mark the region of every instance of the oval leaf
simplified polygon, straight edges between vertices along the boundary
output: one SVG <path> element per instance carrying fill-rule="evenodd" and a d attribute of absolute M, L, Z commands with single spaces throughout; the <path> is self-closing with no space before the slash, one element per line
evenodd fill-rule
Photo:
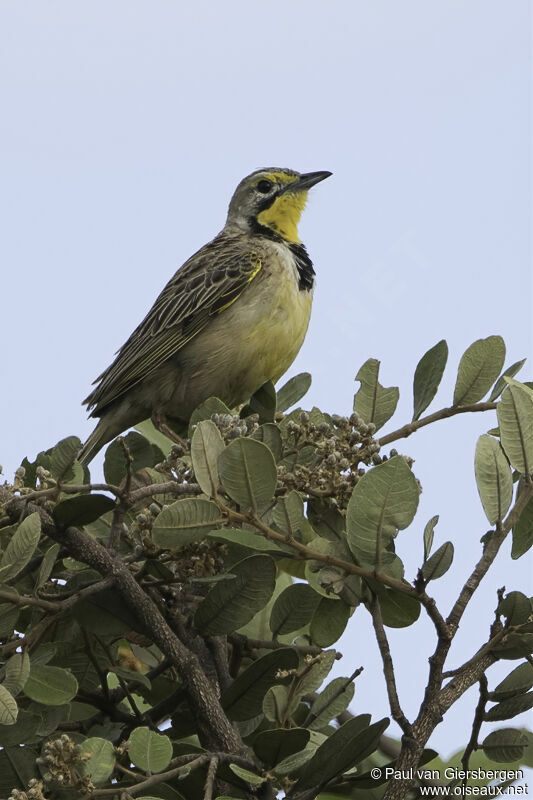
<path fill-rule="evenodd" d="M 4 685 L 0 685 L 0 724 L 9 726 L 16 724 L 18 713 L 18 708 L 16 700 Z"/>
<path fill-rule="evenodd" d="M 310 732 L 302 728 L 294 728 L 290 729 L 280 729 L 266 730 L 259 733 L 255 738 L 253 742 L 253 749 L 257 756 L 267 767 L 271 768 L 289 756 L 304 749 L 308 743 L 310 738 Z"/>
<path fill-rule="evenodd" d="M 416 480 L 405 459 L 401 456 L 395 456 L 386 462 L 370 470 L 359 480 L 352 493 L 347 510 L 347 538 L 350 549 L 362 566 L 374 566 L 376 562 L 376 552 L 379 547 L 379 555 L 384 565 L 394 555 L 386 550 L 396 535 L 397 530 L 406 528 L 414 518 L 419 503 L 419 489 Z"/>
<path fill-rule="evenodd" d="M 350 607 L 344 602 L 339 602 L 322 597 L 312 619 L 310 629 L 310 634 L 312 642 L 320 647 L 328 647 L 334 644 L 340 637 L 344 631 L 348 622 L 350 615 Z"/>
<path fill-rule="evenodd" d="M 384 719 L 368 727 L 366 720 L 368 715 L 359 715 L 346 722 L 326 739 L 324 743 L 318 748 L 313 758 L 306 767 L 301 777 L 296 784 L 295 792 L 321 787 L 335 776 L 341 774 L 355 765 L 374 752 L 378 745 L 380 737 L 389 724 L 389 719 Z"/>
<path fill-rule="evenodd" d="M 115 509 L 116 501 L 102 494 L 89 494 L 87 495 L 80 495 L 64 500 L 54 507 L 53 514 L 55 519 L 58 524 L 65 528 L 72 525 L 83 526 L 91 523 L 98 519 L 104 514 Z"/>
<path fill-rule="evenodd" d="M 164 460 L 164 455 L 160 448 L 150 442 L 143 436 L 136 432 L 131 432 L 122 438 L 133 458 L 130 469 L 132 474 L 145 467 L 151 467 Z M 127 475 L 127 463 L 125 451 L 120 441 L 116 438 L 106 450 L 104 462 L 104 475 L 107 483 L 118 486 Z"/>
<path fill-rule="evenodd" d="M 517 382 L 507 386 L 497 407 L 497 412 L 502 446 L 512 466 L 519 472 L 524 475 L 530 474 L 533 470 L 533 400 L 526 387 L 523 388 Z"/>
<path fill-rule="evenodd" d="M 376 426 L 376 430 L 382 427 L 393 415 L 399 399 L 399 387 L 384 388 L 378 381 L 380 362 L 375 359 L 369 359 L 361 366 L 354 380 L 360 381 L 361 385 L 354 398 L 353 411 L 359 414 L 366 423 L 372 423 Z"/>
<path fill-rule="evenodd" d="M 439 520 L 439 515 L 435 515 L 429 520 L 424 529 L 423 537 L 424 547 L 424 562 L 428 559 L 433 543 L 434 535 L 434 529 Z"/>
<path fill-rule="evenodd" d="M 426 352 L 417 365 L 415 372 L 413 386 L 414 406 L 413 421 L 418 420 L 421 415 L 431 403 L 436 394 L 444 372 L 448 357 L 448 346 L 446 340 L 441 340 L 432 348 Z"/>
<path fill-rule="evenodd" d="M 65 704 L 74 698 L 78 690 L 78 682 L 72 673 L 67 670 L 58 667 L 41 664 L 32 664 L 29 677 L 24 687 L 24 693 L 31 699 L 44 705 L 57 706 Z"/>
<path fill-rule="evenodd" d="M 446 542 L 425 562 L 421 570 L 422 575 L 426 582 L 442 577 L 447 571 L 452 564 L 454 553 L 454 548 L 452 542 Z"/>
<path fill-rule="evenodd" d="M 277 474 L 275 462 L 272 453 L 265 444 L 255 439 L 241 437 L 231 442 L 220 455 L 218 463 L 220 477 L 223 487 L 230 497 L 242 507 L 256 511 L 266 506 L 273 498 L 277 483 Z"/>
<path fill-rule="evenodd" d="M 390 589 L 386 589 L 379 594 L 379 600 L 383 624 L 389 627 L 396 628 L 400 628 L 407 627 L 416 622 L 420 614 L 421 606 L 419 601 L 415 598 Z"/>
<path fill-rule="evenodd" d="M 478 439 L 475 457 L 475 473 L 478 490 L 483 507 L 490 524 L 502 521 L 511 504 L 513 488 L 512 474 L 508 462 L 498 441 L 491 436 L 485 434 Z"/>
<path fill-rule="evenodd" d="M 148 727 L 140 727 L 133 730 L 129 737 L 128 752 L 132 762 L 139 768 L 144 771 L 154 773 L 163 771 L 168 765 L 172 757 L 172 744 L 168 736 L 151 731 Z"/>
<path fill-rule="evenodd" d="M 522 731 L 515 729 L 509 728 L 494 731 L 487 736 L 483 742 L 482 747 L 484 753 L 490 760 L 500 763 L 512 762 L 521 760 L 528 744 L 528 738 Z"/>
<path fill-rule="evenodd" d="M 276 571 L 275 562 L 267 555 L 253 555 L 242 560 L 230 568 L 233 578 L 218 582 L 199 605 L 194 618 L 196 627 L 205 634 L 219 635 L 235 631 L 249 622 L 255 614 L 267 604 L 274 591 Z"/>
<path fill-rule="evenodd" d="M 105 739 L 98 737 L 91 737 L 81 743 L 81 752 L 84 757 L 77 767 L 82 775 L 90 775 L 93 783 L 99 785 L 105 782 L 111 775 L 115 767 L 115 754 L 113 744 Z"/>
<path fill-rule="evenodd" d="M 152 530 L 152 538 L 155 544 L 162 548 L 175 549 L 192 542 L 201 540 L 219 524 L 224 521 L 217 506 L 212 502 L 199 498 L 187 498 L 175 502 L 163 509 L 156 518 Z"/>
<path fill-rule="evenodd" d="M 506 384 L 505 377 L 514 377 L 523 366 L 527 359 L 522 359 L 507 368 L 497 380 L 489 397 L 489 401 L 494 402 L 501 394 L 505 388 Z"/>
<path fill-rule="evenodd" d="M 498 721 L 510 719 L 527 710 L 533 708 L 533 692 L 523 694 L 505 699 L 494 706 L 486 712 L 485 717 L 486 721 Z"/>
<path fill-rule="evenodd" d="M 533 545 L 533 497 L 523 510 L 518 521 L 513 528 L 512 533 L 512 550 L 511 554 L 513 559 L 517 559 L 526 553 Z"/>
<path fill-rule="evenodd" d="M 276 404 L 277 402 L 276 391 L 272 382 L 268 381 L 255 392 L 251 397 L 249 402 L 241 411 L 240 416 L 244 418 L 252 414 L 258 414 L 260 423 L 270 423 L 274 421 L 276 413 Z"/>
<path fill-rule="evenodd" d="M 515 668 L 495 689 L 491 694 L 492 699 L 500 701 L 512 696 L 526 692 L 533 686 L 533 664 L 527 662 Z"/>
<path fill-rule="evenodd" d="M 5 679 L 3 685 L 13 696 L 18 695 L 25 685 L 28 679 L 30 671 L 30 658 L 27 652 L 16 653 L 5 663 Z"/>
<path fill-rule="evenodd" d="M 311 385 L 312 379 L 310 373 L 303 372 L 290 379 L 277 393 L 277 411 L 284 412 L 297 403 L 307 392 Z"/>
<path fill-rule="evenodd" d="M 474 342 L 465 352 L 460 360 L 453 401 L 454 406 L 476 403 L 483 398 L 497 378 L 503 366 L 505 355 L 505 345 L 503 339 L 499 336 L 490 336 L 485 339 L 480 339 Z"/>
<path fill-rule="evenodd" d="M 277 598 L 272 609 L 270 620 L 270 628 L 275 639 L 280 635 L 290 633 L 303 627 L 310 622 L 322 598 L 307 583 L 298 583 L 287 587 Z"/>
<path fill-rule="evenodd" d="M 50 471 L 53 477 L 58 481 L 64 482 L 73 477 L 72 467 L 82 446 L 81 440 L 75 436 L 71 436 L 62 440 L 55 445 L 50 454 Z"/>
<path fill-rule="evenodd" d="M 222 706 L 230 719 L 241 720 L 250 719 L 261 712 L 264 697 L 270 688 L 281 680 L 278 675 L 283 672 L 294 670 L 298 667 L 299 659 L 295 650 L 287 647 L 270 652 L 256 660 L 236 678 L 229 688 L 223 694 L 221 700 Z"/>
<path fill-rule="evenodd" d="M 204 493 L 209 497 L 215 497 L 220 483 L 218 471 L 218 459 L 225 446 L 222 436 L 217 426 L 210 420 L 202 420 L 197 425 L 191 438 L 191 456 L 196 479 Z"/>
<path fill-rule="evenodd" d="M 40 538 L 41 528 L 41 522 L 38 512 L 34 512 L 24 519 L 20 524 L 10 540 L 0 560 L 0 581 L 5 581 L 17 575 L 26 565 L 30 560 L 34 553 Z"/>
<path fill-rule="evenodd" d="M 332 680 L 318 696 L 314 701 L 311 707 L 308 719 L 304 722 L 308 728 L 318 730 L 326 726 L 330 720 L 334 719 L 346 709 L 353 698 L 355 688 L 353 682 L 349 682 L 347 678 L 340 677 Z"/>

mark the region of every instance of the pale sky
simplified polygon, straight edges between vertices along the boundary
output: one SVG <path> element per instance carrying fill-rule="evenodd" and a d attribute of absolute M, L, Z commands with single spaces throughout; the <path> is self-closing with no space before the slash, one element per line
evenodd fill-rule
<path fill-rule="evenodd" d="M 450 358 L 443 385 L 430 411 L 451 404 L 456 368 L 462 353 L 474 339 L 500 333 L 508 345 L 506 365 L 527 356 L 530 361 L 518 378 L 531 379 L 532 334 L 531 235 L 531 8 L 528 0 L 374 0 L 293 0 L 202 2 L 117 0 L 13 2 L 0 1 L 0 186 L 2 289 L 3 389 L 0 393 L 0 461 L 9 480 L 21 460 L 73 433 L 85 439 L 92 427 L 80 404 L 93 381 L 140 320 L 175 269 L 223 226 L 229 198 L 241 177 L 262 166 L 282 166 L 304 171 L 331 170 L 334 177 L 313 189 L 300 231 L 318 271 L 314 308 L 307 340 L 287 377 L 305 369 L 313 374 L 313 386 L 304 404 L 349 414 L 357 369 L 369 356 L 382 360 L 381 383 L 400 386 L 400 407 L 384 433 L 410 420 L 412 375 L 421 355 L 443 337 L 450 343 Z M 420 563 L 422 529 L 429 518 L 439 512 L 434 548 L 451 538 L 457 555 L 448 576 L 430 586 L 445 613 L 480 553 L 479 538 L 488 528 L 474 484 L 473 460 L 476 437 L 495 425 L 495 414 L 438 422 L 397 447 L 416 459 L 415 470 L 424 488 L 416 521 L 397 541 L 410 580 Z M 506 543 L 496 571 L 472 603 L 449 664 L 455 667 L 486 639 L 499 586 L 531 592 L 531 557 L 511 563 Z M 357 680 L 354 709 L 383 716 L 388 709 L 367 614 L 360 608 L 342 642 L 338 674 L 349 674 L 355 665 L 367 667 Z M 390 637 L 406 713 L 413 717 L 419 705 L 434 632 L 423 621 Z M 472 690 L 437 729 L 430 744 L 448 753 L 468 739 L 477 692 Z M 517 663 L 502 662 L 488 672 L 492 689 Z"/>

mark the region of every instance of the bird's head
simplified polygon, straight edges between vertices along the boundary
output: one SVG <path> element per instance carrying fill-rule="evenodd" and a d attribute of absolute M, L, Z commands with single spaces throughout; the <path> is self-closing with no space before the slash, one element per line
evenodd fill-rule
<path fill-rule="evenodd" d="M 266 168 L 255 171 L 240 182 L 230 202 L 227 221 L 227 225 L 235 226 L 250 232 L 270 231 L 291 243 L 299 243 L 297 227 L 302 212 L 306 203 L 308 191 L 312 186 L 330 176 L 332 172 L 322 171 L 301 174 L 292 170 L 280 168 Z"/>

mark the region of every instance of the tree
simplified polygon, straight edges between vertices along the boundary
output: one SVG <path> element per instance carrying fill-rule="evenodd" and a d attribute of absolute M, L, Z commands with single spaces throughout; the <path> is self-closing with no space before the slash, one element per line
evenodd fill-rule
<path fill-rule="evenodd" d="M 107 447 L 103 483 L 91 483 L 89 472 L 75 460 L 81 441 L 71 436 L 19 467 L 14 482 L 0 489 L 0 644 L 0 795 L 14 800 L 91 797 L 184 799 L 273 798 L 281 791 L 292 800 L 414 796 L 434 787 L 512 782 L 521 765 L 531 764 L 532 734 L 507 726 L 481 736 L 485 720 L 508 720 L 533 706 L 533 601 L 519 591 L 499 592 L 495 617 L 480 622 L 487 630 L 486 643 L 451 672 L 445 662 L 459 624 L 506 537 L 512 533 L 512 558 L 521 557 L 533 544 L 533 387 L 513 378 L 524 362 L 513 364 L 501 376 L 506 348 L 498 335 L 473 342 L 460 360 L 452 405 L 423 416 L 436 395 L 449 352 L 443 340 L 423 355 L 414 375 L 413 420 L 389 433 L 376 435 L 394 414 L 400 391 L 379 384 L 379 362 L 370 358 L 355 376 L 360 383 L 350 418 L 292 408 L 308 390 L 311 376 L 304 373 L 290 380 L 277 394 L 269 383 L 236 415 L 213 397 L 194 412 L 187 431 L 172 442 L 147 422 Z M 454 560 L 452 541 L 432 550 L 436 516 L 424 528 L 424 558 L 414 582 L 407 582 L 396 544 L 416 515 L 420 490 L 410 457 L 389 448 L 422 428 L 451 416 L 496 410 L 498 426 L 479 438 L 474 458 L 479 495 L 491 528 L 482 539 L 479 557 L 447 617 L 430 595 L 430 582 L 442 578 Z M 338 654 L 334 646 L 348 623 L 355 627 L 361 614 L 370 613 L 382 661 L 391 715 L 404 733 L 399 743 L 385 735 L 389 719 L 372 720 L 362 698 L 348 711 L 361 665 L 350 667 L 348 676 L 326 681 Z M 413 626 L 421 613 L 429 616 L 436 636 L 423 699 L 417 718 L 409 721 L 402 709 L 386 628 Z M 477 683 L 480 697 L 459 762 L 447 769 L 428 745 L 433 730 L 457 699 Z M 499 685 L 490 690 L 486 670 L 500 658 L 520 662 Z M 480 772 L 463 778 L 475 758 Z"/>

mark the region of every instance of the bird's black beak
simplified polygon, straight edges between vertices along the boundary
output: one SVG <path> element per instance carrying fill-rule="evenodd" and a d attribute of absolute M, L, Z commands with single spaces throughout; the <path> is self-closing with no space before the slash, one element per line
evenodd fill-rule
<path fill-rule="evenodd" d="M 306 191 L 316 184 L 332 175 L 332 173 L 328 171 L 318 171 L 307 173 L 300 175 L 297 181 L 290 183 L 283 187 L 282 192 L 294 193 L 295 192 Z"/>

